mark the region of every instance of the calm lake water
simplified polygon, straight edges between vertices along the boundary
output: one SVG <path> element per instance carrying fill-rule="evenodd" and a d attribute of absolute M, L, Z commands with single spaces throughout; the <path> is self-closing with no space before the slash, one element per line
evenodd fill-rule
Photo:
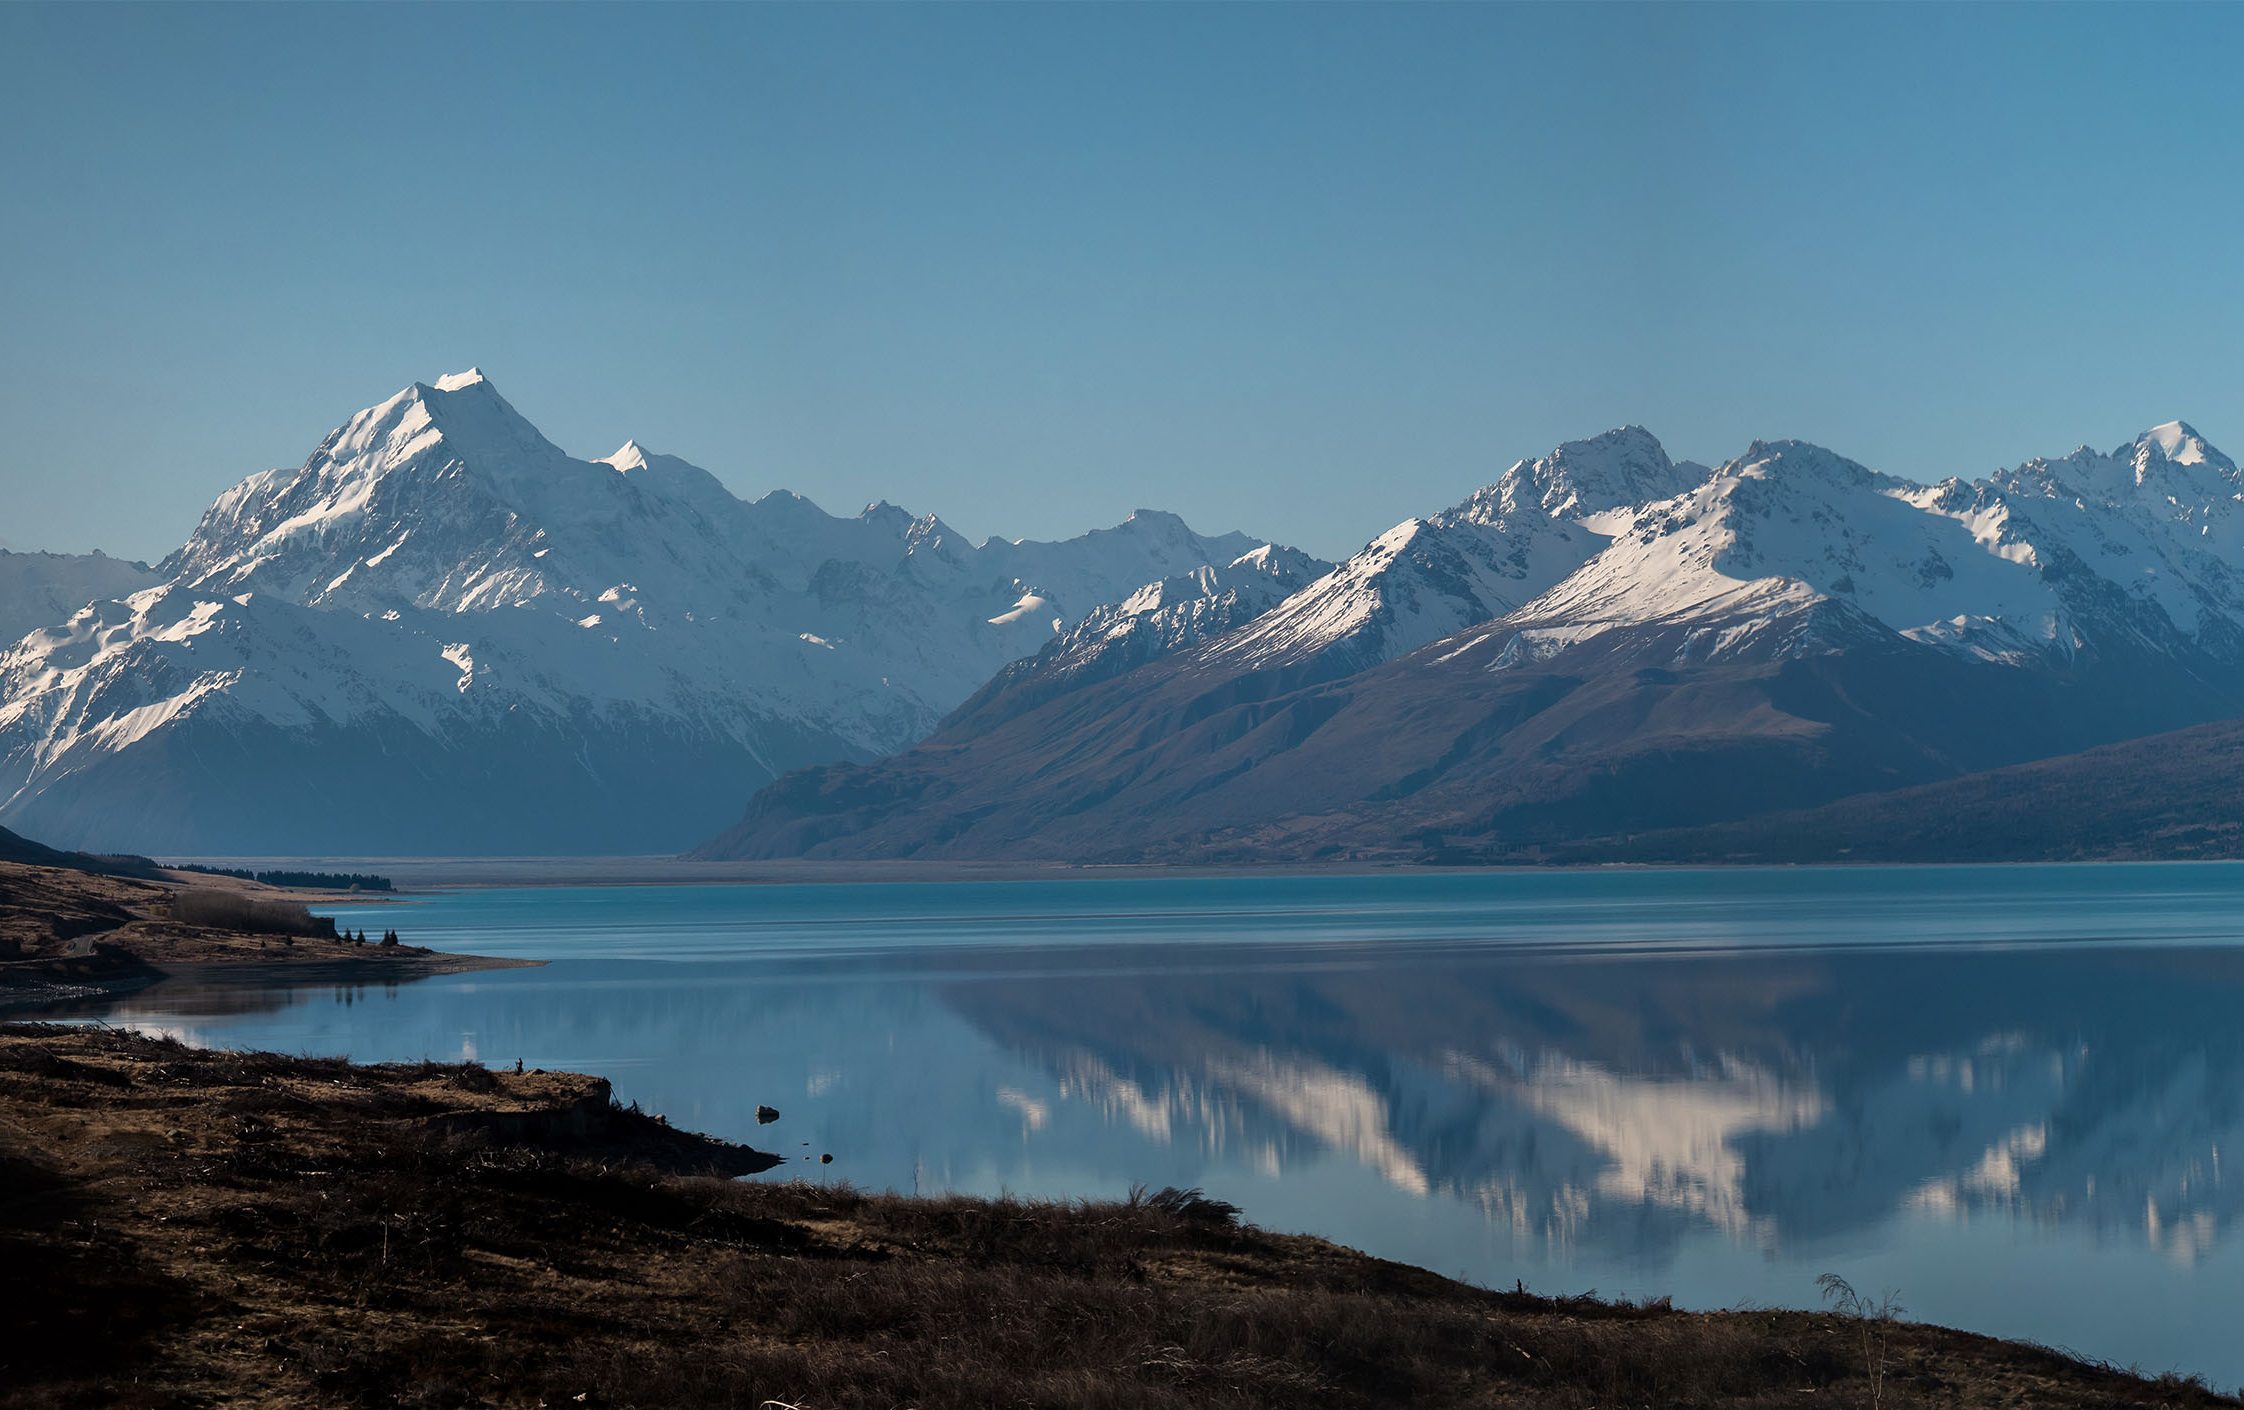
<path fill-rule="evenodd" d="M 163 984 L 100 1015 L 204 1043 L 380 1059 L 466 1058 L 595 1072 L 672 1121 L 795 1156 L 798 1176 L 905 1190 L 1118 1196 L 1134 1183 L 1202 1186 L 1268 1227 L 1307 1231 L 1486 1284 L 1674 1299 L 1688 1306 L 1813 1305 L 1820 1272 L 1897 1294 L 1913 1317 L 2059 1345 L 2092 1356 L 2244 1384 L 2244 1256 L 2237 1237 L 2244 1145 L 2244 866 L 2189 865 L 1147 879 L 1051 882 L 468 890 L 344 914 L 344 923 L 450 949 L 547 959 L 549 966 L 370 988 L 271 989 Z M 759 1129 L 758 1102 L 784 1115 Z"/>

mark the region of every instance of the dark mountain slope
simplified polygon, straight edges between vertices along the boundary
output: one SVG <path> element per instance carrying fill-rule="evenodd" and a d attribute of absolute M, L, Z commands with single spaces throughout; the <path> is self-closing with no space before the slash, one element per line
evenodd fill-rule
<path fill-rule="evenodd" d="M 1812 810 L 1788 812 L 1725 825 L 1585 843 L 1559 852 L 1564 859 L 1692 863 L 1796 863 L 1838 861 L 2034 861 L 2244 858 L 2244 720 L 2226 720 L 1941 782 L 1845 799 Z"/>
<path fill-rule="evenodd" d="M 0 862 L 78 870 L 100 875 L 152 878 L 159 874 L 155 864 L 145 857 L 125 855 L 100 855 L 55 849 L 26 838 L 5 828 L 0 828 Z"/>
<path fill-rule="evenodd" d="M 1015 857 L 1079 861 L 1489 857 L 1531 855 L 1568 841 L 1711 823 L 1986 770 L 2233 711 L 2235 691 L 2156 662 L 2083 657 L 2067 672 L 1994 665 L 1912 643 L 1837 603 L 1814 604 L 1777 629 L 1758 619 L 1759 642 L 1692 666 L 1680 632 L 1611 633 L 1537 661 L 1519 660 L 1515 637 L 1500 624 L 1464 633 L 1363 674 L 1319 680 L 1313 667 L 1226 673 L 1219 641 L 997 718 L 983 701 L 917 748 L 874 764 L 825 766 L 789 774 L 756 796 L 742 822 L 702 852 L 719 857 Z"/>

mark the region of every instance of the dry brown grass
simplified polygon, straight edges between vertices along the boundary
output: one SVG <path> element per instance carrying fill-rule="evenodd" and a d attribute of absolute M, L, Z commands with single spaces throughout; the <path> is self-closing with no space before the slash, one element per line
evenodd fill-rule
<path fill-rule="evenodd" d="M 171 898 L 169 917 L 181 924 L 270 935 L 332 937 L 335 932 L 333 921 L 316 921 L 301 900 L 255 895 L 242 890 L 216 887 L 191 887 L 178 892 Z"/>
<path fill-rule="evenodd" d="M 663 1172 L 709 1155 L 651 1119 L 614 1112 L 600 1133 L 501 1117 L 588 1110 L 589 1079 L 434 1065 L 368 1068 L 259 1055 L 208 1054 L 125 1035 L 0 1029 L 0 1303 L 0 1401 L 23 1406 L 742 1406 L 861 1407 L 1844 1406 L 1870 1403 L 1858 1327 L 1822 1313 L 1700 1313 L 1479 1290 L 1309 1239 L 1261 1232 L 1181 1195 L 1107 1204 L 905 1198 L 793 1183 L 744 1183 Z M 1893 1328 L 1882 1377 L 1885 1406 L 2234 1405 L 2191 1384 L 2149 1382 L 2027 1347 L 1902 1323 Z"/>

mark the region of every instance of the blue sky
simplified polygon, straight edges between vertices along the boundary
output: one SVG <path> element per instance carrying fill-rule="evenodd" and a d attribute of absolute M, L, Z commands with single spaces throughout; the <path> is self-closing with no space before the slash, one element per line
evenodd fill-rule
<path fill-rule="evenodd" d="M 883 496 L 977 534 L 1061 536 L 1151 504 L 1337 556 L 1397 520 L 1455 502 L 1518 456 L 1626 421 L 1649 425 L 1677 455 L 1719 461 L 1757 437 L 1803 436 L 1900 475 L 1972 474 L 2182 416 L 2234 452 L 2244 448 L 2244 105 L 2231 78 L 2244 51 L 2244 6 L 1933 6 L 357 7 L 0 6 L 0 183 L 0 538 L 12 545 L 159 555 L 240 475 L 301 460 L 333 423 L 410 381 L 477 364 L 565 449 L 600 456 L 630 437 L 703 464 L 749 495 L 784 484 L 842 512 Z"/>

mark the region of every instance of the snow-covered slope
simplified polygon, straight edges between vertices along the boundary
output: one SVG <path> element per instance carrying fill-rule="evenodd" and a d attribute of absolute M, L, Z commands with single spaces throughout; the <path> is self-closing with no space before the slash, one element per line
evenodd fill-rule
<path fill-rule="evenodd" d="M 2059 460 L 2037 459 L 1978 484 L 1951 481 L 1917 497 L 1926 507 L 1965 519 L 1992 551 L 2036 565 L 2073 620 L 2086 632 L 2134 638 L 2150 650 L 2170 653 L 2196 651 L 2224 660 L 2244 654 L 2237 632 L 2244 619 L 2244 472 L 2185 423 L 2174 421 L 2154 428 L 2107 454 L 2081 447 Z"/>
<path fill-rule="evenodd" d="M 1334 565 L 1293 549 L 1265 544 L 1221 566 L 1209 565 L 1142 586 L 1122 601 L 1095 609 L 1045 651 L 1061 669 L 1079 669 L 1084 658 L 1106 654 L 1125 641 L 1146 644 L 1148 657 L 1214 638 L 1252 620 L 1332 570 Z"/>
<path fill-rule="evenodd" d="M 2191 429 L 2175 421 L 2105 455 L 2083 449 L 2058 461 L 2038 460 L 1974 483 L 1953 479 L 1931 487 L 1878 474 L 1819 447 L 1799 442 L 1758 443 L 1687 494 L 1640 507 L 1617 521 L 1612 544 L 1542 596 L 1484 630 L 1510 636 L 1510 659 L 1539 658 L 1616 629 L 1681 628 L 1686 659 L 1773 647 L 1797 653 L 1838 647 L 1820 636 L 1834 623 L 1891 633 L 1962 655 L 2025 666 L 2064 664 L 2081 651 L 2152 654 L 2215 673 L 2244 663 L 2244 475 Z"/>
<path fill-rule="evenodd" d="M 1542 656 L 1620 628 L 1685 627 L 1687 659 L 1736 652 L 1774 632 L 1792 642 L 1805 623 L 1832 618 L 1809 610 L 1828 602 L 1913 639 L 1996 658 L 2071 644 L 2059 600 L 2028 555 L 1975 536 L 1988 531 L 1980 515 L 1931 512 L 1934 494 L 1803 442 L 1757 443 L 1688 493 L 1642 507 L 1617 524 L 1612 544 L 1492 630 L 1514 632 L 1519 654 Z"/>
<path fill-rule="evenodd" d="M 1212 648 L 1231 670 L 1316 664 L 1327 670 L 1359 670 L 1516 609 L 1565 578 L 1607 545 L 1607 535 L 1639 504 L 1679 493 L 1707 475 L 1706 467 L 1672 461 L 1650 433 L 1632 426 L 1561 446 L 1547 457 L 1517 462 L 1492 484 L 1452 508 L 1395 526 L 1321 579 Z"/>
<path fill-rule="evenodd" d="M 160 581 L 158 575 L 144 564 L 112 558 L 98 551 L 83 555 L 0 550 L 0 645 L 12 644 L 32 629 L 60 622 L 91 602 L 121 597 Z"/>
<path fill-rule="evenodd" d="M 908 744 L 1002 667 L 1143 582 L 1230 565 L 1257 546 L 1242 535 L 1202 538 L 1174 516 L 1143 510 L 1120 525 L 1064 542 L 969 542 L 941 522 L 880 503 L 845 519 L 783 490 L 743 503 L 703 469 L 630 443 L 603 461 L 576 460 L 551 444 L 476 371 L 411 386 L 338 427 L 300 468 L 256 473 L 220 497 L 145 589 L 32 633 L 0 659 L 0 816 L 60 842 L 154 851 L 666 850 L 707 835 L 755 784 L 802 763 L 878 754 Z"/>
<path fill-rule="evenodd" d="M 1291 548 L 1265 544 L 1222 566 L 1208 565 L 1146 584 L 1121 601 L 1097 608 L 1034 655 L 1006 667 L 950 721 L 952 728 L 963 728 L 974 718 L 1000 719 L 1058 693 L 1123 674 L 1156 659 L 1219 637 L 1253 620 L 1332 570 L 1333 565 Z"/>

